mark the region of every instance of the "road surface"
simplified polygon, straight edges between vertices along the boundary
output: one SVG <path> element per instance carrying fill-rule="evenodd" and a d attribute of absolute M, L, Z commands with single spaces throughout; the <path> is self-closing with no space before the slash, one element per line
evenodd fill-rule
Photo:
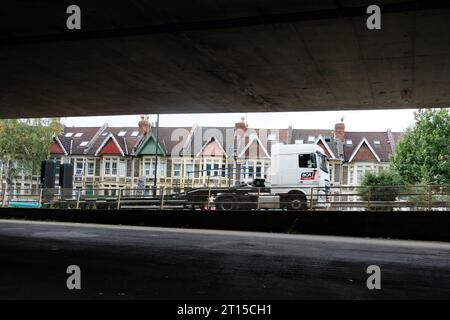
<path fill-rule="evenodd" d="M 450 243 L 364 239 L 356 238 L 207 230 L 167 229 L 161 228 L 109 226 L 0 220 L 0 299 L 222 299 L 385 299 L 450 298 Z M 367 269 L 371 265 L 378 265 L 381 270 L 381 290 L 369 290 L 366 285 Z M 81 271 L 81 290 L 67 290 L 66 281 L 69 276 L 66 272 L 69 265 L 78 265 Z"/>

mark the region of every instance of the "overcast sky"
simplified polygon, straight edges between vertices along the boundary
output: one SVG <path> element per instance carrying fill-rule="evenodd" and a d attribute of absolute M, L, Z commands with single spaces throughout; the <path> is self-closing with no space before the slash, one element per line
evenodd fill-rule
<path fill-rule="evenodd" d="M 253 113 L 234 113 L 212 114 L 190 114 L 160 115 L 160 126 L 179 127 L 190 127 L 195 123 L 202 126 L 222 127 L 227 127 L 234 126 L 234 123 L 239 121 L 242 116 L 246 117 L 248 123 L 250 127 L 266 128 L 271 129 L 279 129 L 286 128 L 291 124 L 293 128 L 304 129 L 333 129 L 335 123 L 340 121 L 343 116 L 347 131 L 384 131 L 389 128 L 394 131 L 402 131 L 414 123 L 414 109 L 403 109 L 401 110 L 375 110 L 353 111 L 301 112 Z M 137 115 L 126 115 L 120 116 L 78 117 L 63 118 L 62 121 L 66 126 L 100 126 L 107 122 L 111 127 L 120 126 L 136 126 L 141 116 Z M 156 122 L 156 115 L 150 113 L 150 122 Z"/>

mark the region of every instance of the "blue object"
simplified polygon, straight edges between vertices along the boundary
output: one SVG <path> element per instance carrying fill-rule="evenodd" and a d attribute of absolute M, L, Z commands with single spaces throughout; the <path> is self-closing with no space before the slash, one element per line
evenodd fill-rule
<path fill-rule="evenodd" d="M 13 208 L 39 208 L 39 203 L 37 200 L 29 198 L 16 198 L 14 199 L 13 199 L 9 202 L 8 207 Z"/>

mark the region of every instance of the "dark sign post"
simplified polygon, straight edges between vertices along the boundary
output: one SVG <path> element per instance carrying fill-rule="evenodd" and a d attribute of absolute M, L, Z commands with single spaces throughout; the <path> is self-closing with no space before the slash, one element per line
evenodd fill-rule
<path fill-rule="evenodd" d="M 155 162 L 154 175 L 153 192 L 153 196 L 156 196 L 157 188 L 157 177 L 158 159 L 159 140 L 159 113 L 157 114 L 156 129 L 156 138 L 155 157 Z"/>
<path fill-rule="evenodd" d="M 56 162 L 52 160 L 43 160 L 41 163 L 41 174 L 40 179 L 42 191 L 42 202 L 49 202 L 53 198 L 55 185 L 56 167 Z"/>
<path fill-rule="evenodd" d="M 65 163 L 60 165 L 59 178 L 59 184 L 61 188 L 61 192 L 63 197 L 66 198 L 71 198 L 72 196 L 73 188 L 73 184 L 74 166 L 69 163 Z"/>

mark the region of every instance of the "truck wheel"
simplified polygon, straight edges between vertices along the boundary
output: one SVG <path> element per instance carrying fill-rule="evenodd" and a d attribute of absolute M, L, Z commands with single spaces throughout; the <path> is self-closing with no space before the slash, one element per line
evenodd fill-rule
<path fill-rule="evenodd" d="M 237 204 L 235 203 L 235 199 L 232 197 L 221 197 L 216 200 L 216 206 L 218 210 L 223 211 L 232 211 L 237 209 Z"/>
<path fill-rule="evenodd" d="M 286 199 L 288 203 L 287 204 L 287 209 L 289 210 L 293 210 L 297 211 L 302 210 L 307 210 L 307 202 L 306 197 L 302 194 L 290 194 L 292 195 L 288 195 Z"/>

